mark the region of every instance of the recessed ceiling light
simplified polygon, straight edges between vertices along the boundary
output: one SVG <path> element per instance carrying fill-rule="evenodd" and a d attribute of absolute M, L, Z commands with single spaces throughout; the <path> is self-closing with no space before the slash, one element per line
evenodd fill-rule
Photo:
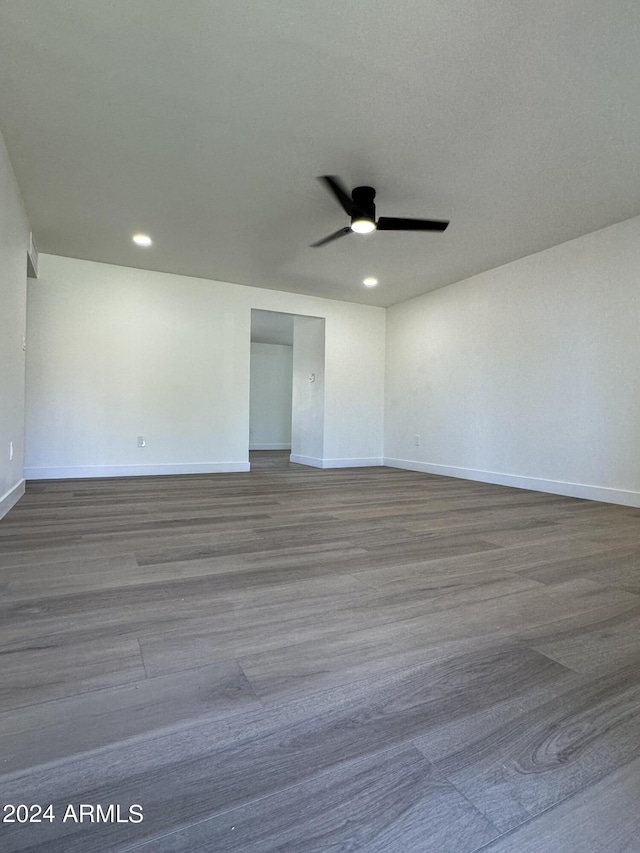
<path fill-rule="evenodd" d="M 369 219 L 362 218 L 352 221 L 351 226 L 352 231 L 363 234 L 370 233 L 376 229 L 375 222 Z"/>
<path fill-rule="evenodd" d="M 152 240 L 148 235 L 139 233 L 133 236 L 133 242 L 137 245 L 143 247 L 148 247 L 152 245 Z"/>
<path fill-rule="evenodd" d="M 377 285 L 378 283 L 378 279 L 374 277 L 367 277 L 363 279 L 363 285 L 367 287 L 373 287 Z"/>

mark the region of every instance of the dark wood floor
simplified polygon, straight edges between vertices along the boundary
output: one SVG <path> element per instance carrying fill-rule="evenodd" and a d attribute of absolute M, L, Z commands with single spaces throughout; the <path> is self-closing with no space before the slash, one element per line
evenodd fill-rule
<path fill-rule="evenodd" d="M 0 763 L 2 803 L 53 805 L 54 822 L 0 824 L 0 851 L 98 851 L 254 853 L 415 853 L 617 853 L 640 850 L 640 510 L 384 468 L 321 471 L 290 464 L 283 453 L 255 453 L 250 474 L 36 482 L 0 525 L 0 661 Z M 133 803 L 142 805 L 142 823 L 101 823 L 62 821 L 68 805 L 120 804 L 122 821 Z"/>

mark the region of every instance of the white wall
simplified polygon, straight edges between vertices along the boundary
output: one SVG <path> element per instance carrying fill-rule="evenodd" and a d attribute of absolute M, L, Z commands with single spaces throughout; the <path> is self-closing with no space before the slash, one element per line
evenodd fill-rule
<path fill-rule="evenodd" d="M 639 217 L 396 306 L 387 311 L 386 416 L 385 454 L 388 464 L 640 506 L 640 222 Z M 385 347 L 385 312 L 378 308 L 43 255 L 40 280 L 29 282 L 27 377 L 27 476 L 75 476 L 182 471 L 246 470 L 248 466 L 250 325 L 251 308 L 325 318 L 326 349 L 322 465 L 375 464 L 381 458 Z M 2 175 L 2 255 L 0 461 L 0 496 L 20 481 L 21 392 L 24 262 L 28 230 L 5 158 Z M 16 460 L 8 465 L 7 444 L 17 432 Z M 136 435 L 147 435 L 147 448 L 136 448 Z"/>
<path fill-rule="evenodd" d="M 251 343 L 250 391 L 250 449 L 260 450 L 291 449 L 292 392 L 293 347 L 286 345 Z"/>
<path fill-rule="evenodd" d="M 24 419 L 25 407 L 24 394 L 25 356 L 22 346 L 25 333 L 26 295 L 26 261 L 29 236 L 29 227 L 4 141 L 0 135 L 0 519 L 13 506 L 24 492 L 23 468 L 24 454 Z M 9 442 L 13 442 L 14 452 L 13 461 L 9 459 Z"/>
<path fill-rule="evenodd" d="M 325 456 L 329 464 L 374 464 L 382 458 L 385 313 L 383 309 L 299 295 L 46 255 L 40 255 L 40 280 L 28 283 L 27 412 L 26 477 L 100 476 L 123 474 L 246 470 L 248 466 L 251 308 L 322 317 L 326 319 Z M 136 435 L 147 437 L 147 447 L 136 448 Z"/>
<path fill-rule="evenodd" d="M 387 343 L 385 456 L 392 465 L 640 506 L 640 218 L 635 218 L 391 308 L 387 317 Z M 414 435 L 420 434 L 420 446 L 414 446 Z"/>
<path fill-rule="evenodd" d="M 294 320 L 292 419 L 292 444 L 291 461 L 321 467 L 325 465 L 324 447 L 325 415 L 324 397 L 325 389 L 325 320 L 317 318 L 296 316 Z"/>

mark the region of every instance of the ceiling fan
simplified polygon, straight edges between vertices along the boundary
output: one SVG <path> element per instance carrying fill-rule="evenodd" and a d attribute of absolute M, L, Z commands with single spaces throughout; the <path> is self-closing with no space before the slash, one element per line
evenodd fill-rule
<path fill-rule="evenodd" d="M 343 209 L 351 219 L 351 224 L 310 245 L 314 247 L 322 246 L 336 239 L 352 232 L 361 233 L 369 233 L 375 230 L 384 231 L 432 231 L 443 232 L 450 222 L 445 221 L 387 217 L 379 217 L 376 222 L 374 201 L 376 192 L 373 187 L 365 186 L 355 187 L 350 195 L 337 177 L 327 176 L 321 176 L 317 179 L 322 181 L 337 200 Z"/>

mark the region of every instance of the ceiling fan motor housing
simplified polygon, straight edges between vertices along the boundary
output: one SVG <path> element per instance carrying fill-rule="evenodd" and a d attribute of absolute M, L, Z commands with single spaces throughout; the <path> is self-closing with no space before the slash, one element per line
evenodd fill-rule
<path fill-rule="evenodd" d="M 376 216 L 374 200 L 376 193 L 374 188 L 367 186 L 361 186 L 353 189 L 352 194 L 353 205 L 361 211 L 364 217 L 356 212 L 352 217 L 352 223 L 356 220 L 360 220 L 364 218 L 374 222 Z"/>

